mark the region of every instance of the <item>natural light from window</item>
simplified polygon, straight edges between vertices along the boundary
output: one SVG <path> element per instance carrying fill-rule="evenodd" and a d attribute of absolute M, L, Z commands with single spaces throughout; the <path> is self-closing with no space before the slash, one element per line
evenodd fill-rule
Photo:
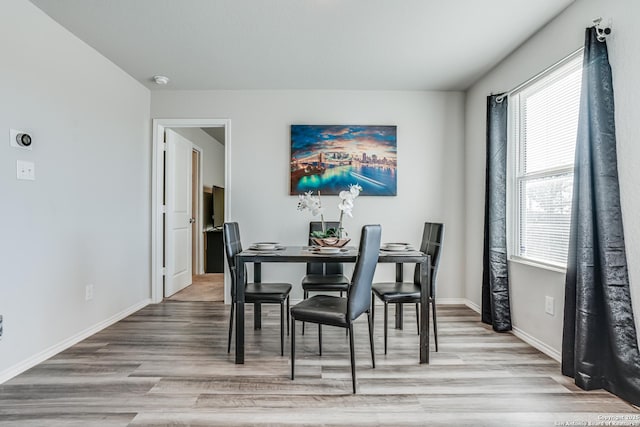
<path fill-rule="evenodd" d="M 566 267 L 571 211 L 574 159 L 579 110 L 582 67 L 582 53 L 573 55 L 561 64 L 510 96 L 509 100 L 512 176 L 510 180 L 512 213 L 511 222 L 512 236 L 511 257 L 559 267 Z"/>

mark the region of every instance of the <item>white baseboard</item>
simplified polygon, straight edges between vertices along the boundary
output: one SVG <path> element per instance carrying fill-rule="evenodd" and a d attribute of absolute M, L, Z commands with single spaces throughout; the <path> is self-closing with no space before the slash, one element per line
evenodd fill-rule
<path fill-rule="evenodd" d="M 512 329 L 513 336 L 514 335 L 533 347 L 555 360 L 561 363 L 561 353 L 529 334 L 514 326 Z"/>
<path fill-rule="evenodd" d="M 57 354 L 66 349 L 132 314 L 146 306 L 150 303 L 151 299 L 146 299 L 100 322 L 57 344 L 52 346 L 37 354 L 1 372 L 0 373 L 0 384 L 1 384 Z"/>
<path fill-rule="evenodd" d="M 511 333 L 533 347 L 547 355 L 553 359 L 559 362 L 561 361 L 561 353 L 546 344 L 538 339 L 527 333 L 517 327 L 513 326 Z M 469 300 L 466 300 L 465 305 L 480 314 L 481 312 L 481 307 Z"/>
<path fill-rule="evenodd" d="M 465 305 L 474 311 L 479 314 L 481 314 L 481 307 L 470 300 L 469 299 L 465 299 L 464 301 L 464 305 Z"/>
<path fill-rule="evenodd" d="M 436 298 L 436 301 L 437 305 L 466 305 L 468 300 L 464 298 Z"/>

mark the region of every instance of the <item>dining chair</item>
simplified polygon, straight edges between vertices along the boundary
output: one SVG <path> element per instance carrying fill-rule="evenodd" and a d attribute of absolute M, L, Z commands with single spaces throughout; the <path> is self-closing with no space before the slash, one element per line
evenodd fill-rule
<path fill-rule="evenodd" d="M 384 304 L 384 353 L 387 354 L 388 314 L 388 304 L 393 303 L 398 305 L 406 303 L 416 303 L 416 315 L 419 335 L 420 297 L 421 293 L 420 280 L 420 265 L 416 264 L 414 272 L 413 282 L 394 282 L 374 283 L 372 286 L 372 293 L 378 297 Z M 437 320 L 435 291 L 437 275 L 444 234 L 444 224 L 438 223 L 425 222 L 422 239 L 420 247 L 420 251 L 431 256 L 431 280 L 429 304 L 431 305 L 432 311 L 434 332 L 435 348 L 438 352 Z M 372 312 L 375 313 L 373 308 L 374 304 L 372 306 Z"/>
<path fill-rule="evenodd" d="M 303 291 L 303 298 L 307 300 L 310 292 L 339 292 L 342 298 L 344 292 L 348 290 L 350 282 L 348 278 L 343 274 L 343 265 L 340 263 L 331 263 L 316 262 L 312 263 L 307 263 L 306 270 L 306 274 L 303 278 L 301 283 Z M 308 244 L 312 246 L 311 234 L 316 231 L 322 231 L 322 222 L 318 221 L 312 221 L 309 225 L 309 240 Z M 335 228 L 339 227 L 339 222 L 335 221 L 327 221 L 324 223 L 326 228 Z M 305 325 L 303 322 L 302 327 L 302 335 L 304 335 L 305 329 Z"/>
<path fill-rule="evenodd" d="M 372 364 L 375 369 L 375 358 L 373 336 L 373 327 L 370 309 L 371 305 L 371 287 L 374 274 L 377 264 L 380 247 L 381 231 L 380 225 L 367 225 L 363 227 L 359 247 L 359 254 L 355 265 L 350 287 L 347 292 L 346 298 L 332 295 L 315 295 L 302 301 L 290 309 L 291 315 L 291 380 L 295 379 L 295 321 L 317 323 L 320 328 L 323 324 L 347 329 L 350 343 L 350 355 L 353 393 L 356 394 L 355 350 L 354 346 L 353 323 L 362 313 L 367 313 Z"/>
<path fill-rule="evenodd" d="M 286 301 L 287 321 L 287 333 L 289 333 L 288 320 L 289 322 L 289 297 L 292 285 L 288 283 L 244 283 L 245 303 L 253 303 L 264 304 L 275 303 L 280 304 L 281 318 L 280 317 L 281 341 L 281 355 L 284 355 L 284 331 L 285 303 Z M 223 224 L 223 237 L 225 248 L 226 257 L 231 274 L 232 282 L 231 292 L 232 300 L 230 316 L 228 343 L 228 352 L 230 352 L 234 318 L 234 313 L 236 298 L 236 287 L 237 287 L 235 270 L 236 268 L 235 256 L 242 251 L 242 247 L 240 237 L 238 222 L 228 222 Z"/>

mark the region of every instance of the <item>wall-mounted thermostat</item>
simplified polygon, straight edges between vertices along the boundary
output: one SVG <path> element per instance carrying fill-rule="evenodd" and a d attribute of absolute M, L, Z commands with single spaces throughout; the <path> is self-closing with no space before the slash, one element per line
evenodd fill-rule
<path fill-rule="evenodd" d="M 12 147 L 24 149 L 28 150 L 32 150 L 32 141 L 33 143 L 32 137 L 28 132 L 10 129 L 10 143 Z"/>

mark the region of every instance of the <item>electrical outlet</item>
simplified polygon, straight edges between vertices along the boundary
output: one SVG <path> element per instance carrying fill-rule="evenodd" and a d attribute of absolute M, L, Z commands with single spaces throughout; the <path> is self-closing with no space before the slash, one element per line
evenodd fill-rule
<path fill-rule="evenodd" d="M 92 284 L 87 284 L 85 290 L 85 300 L 88 301 L 93 299 L 94 287 L 94 285 Z"/>
<path fill-rule="evenodd" d="M 545 312 L 548 314 L 553 316 L 554 314 L 554 298 L 550 296 L 546 296 L 545 299 Z"/>

